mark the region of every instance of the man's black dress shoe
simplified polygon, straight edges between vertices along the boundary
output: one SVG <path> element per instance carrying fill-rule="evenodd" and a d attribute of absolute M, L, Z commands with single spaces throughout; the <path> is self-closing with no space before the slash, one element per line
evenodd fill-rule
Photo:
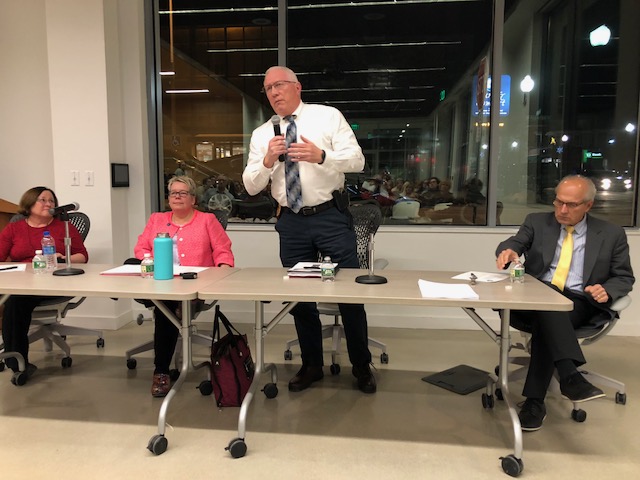
<path fill-rule="evenodd" d="M 358 389 L 364 393 L 372 394 L 376 392 L 377 388 L 375 377 L 371 371 L 369 364 L 358 366 L 353 366 L 352 373 L 357 380 Z"/>
<path fill-rule="evenodd" d="M 563 397 L 574 402 L 582 402 L 599 398 L 604 397 L 605 393 L 600 389 L 589 383 L 578 371 L 565 379 L 560 381 L 560 389 Z"/>
<path fill-rule="evenodd" d="M 309 366 L 303 365 L 296 375 L 291 379 L 288 385 L 289 392 L 299 392 L 306 389 L 311 386 L 312 383 L 321 380 L 324 376 L 322 366 Z"/>
<path fill-rule="evenodd" d="M 546 416 L 546 408 L 542 400 L 528 398 L 524 402 L 518 415 L 521 425 L 521 429 L 524 431 L 536 431 L 540 429 Z"/>

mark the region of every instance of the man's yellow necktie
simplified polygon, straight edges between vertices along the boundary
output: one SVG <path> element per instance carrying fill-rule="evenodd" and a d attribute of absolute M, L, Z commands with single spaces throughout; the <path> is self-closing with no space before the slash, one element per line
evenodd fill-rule
<path fill-rule="evenodd" d="M 560 255 L 556 269 L 552 279 L 551 283 L 556 286 L 562 291 L 564 288 L 569 272 L 573 250 L 573 236 L 574 226 L 567 226 L 566 228 L 567 234 L 562 244 Z"/>

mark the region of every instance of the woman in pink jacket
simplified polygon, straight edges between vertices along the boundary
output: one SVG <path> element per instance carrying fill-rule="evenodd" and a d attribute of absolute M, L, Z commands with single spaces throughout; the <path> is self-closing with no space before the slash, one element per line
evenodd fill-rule
<path fill-rule="evenodd" d="M 215 215 L 194 210 L 196 202 L 196 184 L 191 178 L 184 176 L 173 177 L 168 183 L 169 205 L 172 211 L 152 214 L 134 249 L 136 259 L 142 259 L 145 253 L 153 253 L 153 243 L 158 233 L 168 232 L 173 241 L 173 255 L 174 265 L 208 267 L 234 267 L 234 258 L 231 248 L 231 241 Z M 165 397 L 170 389 L 169 367 L 175 350 L 179 332 L 157 306 L 154 310 L 155 322 L 154 343 L 155 367 L 151 392 L 154 397 Z M 180 302 L 166 300 L 165 304 L 180 318 Z"/>

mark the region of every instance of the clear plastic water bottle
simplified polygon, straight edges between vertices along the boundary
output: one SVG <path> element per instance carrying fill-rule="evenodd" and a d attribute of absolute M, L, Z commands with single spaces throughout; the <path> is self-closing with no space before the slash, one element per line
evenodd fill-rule
<path fill-rule="evenodd" d="M 329 256 L 325 256 L 321 264 L 321 276 L 322 282 L 333 282 L 335 279 L 335 268 Z"/>
<path fill-rule="evenodd" d="M 57 265 L 56 252 L 55 241 L 51 236 L 49 231 L 44 231 L 43 237 L 41 242 L 42 248 L 42 253 L 46 261 L 47 270 L 52 271 L 56 269 Z"/>
<path fill-rule="evenodd" d="M 142 278 L 153 278 L 154 270 L 154 260 L 150 253 L 145 253 L 142 261 L 141 262 L 141 274 Z"/>
<path fill-rule="evenodd" d="M 32 260 L 32 268 L 34 274 L 44 274 L 48 273 L 47 267 L 46 260 L 43 254 L 42 250 L 36 250 L 35 255 Z"/>
<path fill-rule="evenodd" d="M 518 260 L 513 261 L 511 265 L 510 274 L 510 279 L 511 283 L 524 283 L 525 268 L 520 259 L 516 259 Z"/>

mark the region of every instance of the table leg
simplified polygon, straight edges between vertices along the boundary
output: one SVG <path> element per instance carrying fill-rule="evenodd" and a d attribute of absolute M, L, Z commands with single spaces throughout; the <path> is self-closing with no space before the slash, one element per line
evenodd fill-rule
<path fill-rule="evenodd" d="M 230 441 L 229 445 L 225 449 L 235 458 L 243 457 L 246 453 L 247 448 L 245 440 L 246 430 L 246 422 L 249 408 L 258 386 L 262 373 L 271 372 L 271 383 L 267 384 L 263 390 L 267 398 L 275 398 L 278 392 L 277 387 L 277 370 L 274 363 L 265 364 L 264 359 L 264 340 L 267 334 L 289 313 L 291 309 L 297 305 L 297 302 L 288 303 L 266 326 L 264 320 L 264 304 L 260 301 L 255 301 L 255 325 L 254 329 L 255 341 L 255 353 L 254 358 L 255 366 L 254 377 L 247 393 L 241 405 L 238 422 L 238 436 Z"/>
<path fill-rule="evenodd" d="M 500 349 L 498 384 L 503 393 L 503 397 L 506 404 L 511 421 L 514 435 L 514 453 L 501 458 L 503 471 L 511 476 L 517 476 L 522 472 L 523 468 L 522 453 L 523 455 L 523 442 L 521 425 L 518 416 L 517 412 L 511 400 L 508 387 L 509 350 L 510 348 L 510 310 L 504 309 L 501 318 Z"/>
<path fill-rule="evenodd" d="M 158 419 L 158 434 L 153 436 L 150 440 L 147 448 L 155 454 L 160 455 L 166 451 L 168 444 L 165 434 L 167 412 L 172 399 L 177 393 L 186 379 L 189 370 L 189 366 L 191 359 L 191 300 L 184 300 L 182 303 L 182 320 L 177 319 L 174 313 L 169 310 L 162 302 L 153 300 L 154 303 L 180 331 L 182 339 L 182 362 L 180 374 L 178 378 L 165 398 L 160 408 Z"/>

